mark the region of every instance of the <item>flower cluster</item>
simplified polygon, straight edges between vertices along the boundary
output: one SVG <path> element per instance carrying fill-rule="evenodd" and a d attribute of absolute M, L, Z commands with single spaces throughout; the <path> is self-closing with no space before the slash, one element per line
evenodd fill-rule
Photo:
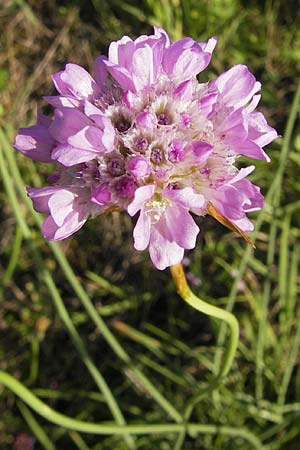
<path fill-rule="evenodd" d="M 263 199 L 259 189 L 245 177 L 254 170 L 254 165 L 238 170 L 234 164 L 240 154 L 251 158 L 269 160 L 262 148 L 276 138 L 277 132 L 268 125 L 262 113 L 254 111 L 259 101 L 260 84 L 244 65 L 237 65 L 209 82 L 199 83 L 196 76 L 208 66 L 217 40 L 211 37 L 206 43 L 187 38 L 171 43 L 164 29 L 156 28 L 152 36 L 140 36 L 135 41 L 126 36 L 110 44 L 108 58 L 100 55 L 95 62 L 93 79 L 84 68 L 74 64 L 67 64 L 64 70 L 53 75 L 53 81 L 59 95 L 44 98 L 54 109 L 54 117 L 50 119 L 40 114 L 36 125 L 19 130 L 14 147 L 33 160 L 56 164 L 55 171 L 49 179 L 50 187 L 27 189 L 37 211 L 47 215 L 42 227 L 45 238 L 51 240 L 64 239 L 82 227 L 86 220 L 107 211 L 125 210 L 132 216 L 140 213 L 134 229 L 134 245 L 137 250 L 149 249 L 150 257 L 157 268 L 162 269 L 181 262 L 185 250 L 194 248 L 199 230 L 191 214 L 205 216 L 211 207 L 236 227 L 246 232 L 254 228 L 245 213 L 263 208 Z"/>

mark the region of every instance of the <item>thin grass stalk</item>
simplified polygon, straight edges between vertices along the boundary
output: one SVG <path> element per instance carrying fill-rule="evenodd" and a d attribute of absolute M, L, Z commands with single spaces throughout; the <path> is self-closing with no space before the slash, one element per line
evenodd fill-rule
<path fill-rule="evenodd" d="M 23 403 L 19 401 L 18 400 L 17 405 L 22 415 L 28 426 L 37 439 L 43 447 L 46 450 L 57 450 L 57 448 L 49 437 L 45 431 L 35 418 L 28 408 L 26 407 L 24 403 Z"/>
<path fill-rule="evenodd" d="M 31 360 L 29 378 L 28 376 L 27 384 L 31 384 L 35 383 L 36 380 L 38 375 L 39 367 L 39 351 L 40 353 L 39 337 L 36 335 L 32 337 L 31 342 Z"/>
<path fill-rule="evenodd" d="M 256 352 L 256 364 L 255 381 L 256 399 L 260 401 L 263 397 L 264 387 L 263 376 L 265 367 L 264 364 L 264 357 L 265 341 L 267 325 L 267 314 L 271 291 L 271 278 L 267 277 L 264 282 L 263 295 L 258 328 L 258 332 Z M 271 225 L 269 238 L 267 258 L 267 265 L 270 270 L 274 262 L 276 243 L 276 239 L 277 225 L 275 219 Z"/>
<path fill-rule="evenodd" d="M 296 331 L 292 346 L 287 363 L 286 364 L 285 369 L 279 391 L 277 404 L 280 406 L 284 406 L 289 384 L 291 379 L 293 369 L 296 362 L 299 354 L 300 344 L 300 305 L 298 308 L 298 314 L 295 314 L 296 318 L 295 322 L 297 323 Z M 294 273 L 295 277 L 293 281 L 297 286 L 297 277 L 298 273 L 297 270 Z M 299 252 L 299 245 L 298 247 L 298 254 Z"/>
<path fill-rule="evenodd" d="M 10 258 L 8 263 L 7 268 L 2 279 L 2 285 L 0 289 L 0 295 L 2 292 L 3 288 L 5 288 L 9 283 L 17 266 L 21 249 L 22 243 L 22 238 L 23 238 L 21 230 L 19 226 L 17 224 L 16 228 L 15 237 L 10 255 Z"/>
<path fill-rule="evenodd" d="M 279 318 L 280 328 L 284 327 L 284 323 L 286 323 L 287 315 L 287 287 L 289 267 L 289 242 L 290 232 L 291 218 L 291 214 L 286 214 L 283 220 L 281 236 L 280 241 L 279 264 L 279 303 L 280 309 Z"/>
<path fill-rule="evenodd" d="M 74 431 L 71 431 L 69 434 L 70 437 L 79 450 L 90 450 L 90 449 L 85 442 L 78 432 Z"/>

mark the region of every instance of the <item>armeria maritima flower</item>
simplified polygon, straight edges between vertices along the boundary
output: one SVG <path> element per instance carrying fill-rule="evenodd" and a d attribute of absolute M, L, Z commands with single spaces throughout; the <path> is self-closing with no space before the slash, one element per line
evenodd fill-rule
<path fill-rule="evenodd" d="M 203 216 L 212 210 L 246 233 L 254 228 L 245 213 L 263 208 L 263 199 L 260 189 L 245 177 L 254 170 L 254 165 L 238 170 L 234 165 L 239 155 L 257 159 L 269 160 L 262 148 L 276 138 L 277 132 L 268 125 L 262 113 L 254 111 L 259 101 L 260 84 L 244 65 L 236 65 L 212 81 L 200 84 L 196 78 L 209 64 L 216 42 L 215 37 L 201 43 L 187 37 L 172 44 L 164 30 L 156 28 L 153 36 L 140 36 L 135 41 L 126 36 L 110 45 L 108 57 L 100 56 L 95 61 L 94 78 L 83 68 L 75 64 L 67 64 L 65 69 L 53 75 L 53 82 L 60 95 L 44 98 L 54 109 L 54 118 L 39 116 L 37 124 L 19 131 L 15 141 L 15 148 L 33 160 L 56 164 L 56 169 L 49 181 L 52 186 L 27 189 L 37 211 L 47 215 L 42 227 L 45 238 L 52 240 L 64 239 L 82 227 L 86 220 L 109 210 L 125 210 L 132 216 L 139 214 L 134 230 L 134 245 L 137 250 L 149 249 L 150 256 L 156 268 L 161 269 L 181 262 L 185 249 L 194 249 L 199 229 L 190 213 Z"/>

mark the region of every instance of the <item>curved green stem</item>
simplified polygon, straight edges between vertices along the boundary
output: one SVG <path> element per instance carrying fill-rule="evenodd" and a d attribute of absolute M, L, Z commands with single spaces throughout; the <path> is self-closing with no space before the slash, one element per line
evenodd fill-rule
<path fill-rule="evenodd" d="M 0 369 L 0 383 L 6 386 L 34 410 L 38 414 L 53 423 L 65 428 L 81 432 L 103 435 L 112 434 L 110 435 L 134 434 L 178 433 L 186 429 L 191 437 L 195 437 L 199 434 L 222 434 L 232 438 L 239 437 L 251 443 L 256 450 L 264 450 L 261 441 L 249 431 L 245 429 L 207 424 L 190 423 L 186 424 L 182 423 L 178 424 L 173 423 L 169 424 L 139 424 L 119 426 L 115 424 L 86 422 L 71 418 L 58 412 L 47 405 L 39 399 L 21 383 L 13 377 Z"/>
<path fill-rule="evenodd" d="M 195 295 L 190 289 L 187 282 L 182 265 L 178 263 L 178 265 L 171 266 L 170 270 L 177 289 L 177 291 L 184 301 L 198 311 L 203 313 L 211 317 L 219 319 L 225 322 L 229 326 L 230 334 L 229 343 L 225 353 L 222 366 L 218 375 L 221 378 L 226 376 L 231 368 L 238 344 L 239 334 L 239 325 L 234 315 L 227 311 L 207 303 Z"/>
<path fill-rule="evenodd" d="M 217 377 L 211 384 L 210 388 L 208 388 L 210 392 L 214 391 L 221 383 L 223 378 L 227 375 L 232 365 L 238 344 L 239 334 L 239 325 L 234 315 L 227 311 L 207 303 L 198 297 L 190 290 L 181 263 L 170 267 L 171 273 L 179 295 L 181 296 L 184 301 L 198 311 L 215 318 L 222 320 L 229 326 L 230 332 L 230 337 L 229 344 L 224 355 L 223 364 Z M 206 394 L 201 393 L 190 400 L 184 415 L 185 422 L 188 422 L 193 410 L 196 405 Z M 175 444 L 174 450 L 180 450 L 184 440 L 187 429 L 184 429 L 179 435 Z"/>

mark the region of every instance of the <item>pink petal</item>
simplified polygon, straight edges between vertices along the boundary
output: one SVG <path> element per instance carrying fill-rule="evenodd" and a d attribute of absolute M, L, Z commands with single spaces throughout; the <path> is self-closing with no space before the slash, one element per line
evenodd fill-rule
<path fill-rule="evenodd" d="M 199 43 L 201 47 L 204 52 L 212 54 L 212 53 L 215 48 L 217 43 L 217 38 L 215 37 L 211 37 L 207 42 L 207 43 Z"/>
<path fill-rule="evenodd" d="M 193 189 L 189 187 L 183 189 L 163 190 L 162 193 L 163 196 L 168 198 L 173 204 L 178 205 L 183 208 L 197 210 L 199 211 L 205 207 L 206 203 L 205 198 L 202 194 L 198 194 L 194 193 Z"/>
<path fill-rule="evenodd" d="M 262 148 L 278 137 L 278 135 L 275 129 L 268 125 L 267 121 L 262 113 L 256 112 L 258 113 L 253 113 L 248 116 L 249 132 L 249 138 Z"/>
<path fill-rule="evenodd" d="M 248 139 L 248 140 L 245 141 L 240 143 L 235 150 L 236 151 L 240 154 L 256 159 L 261 160 L 265 160 L 270 163 L 270 159 L 269 156 L 265 153 L 261 147 L 254 142 L 253 142 Z"/>
<path fill-rule="evenodd" d="M 192 150 L 194 155 L 197 162 L 197 164 L 201 165 L 205 163 L 211 154 L 213 150 L 213 146 L 210 144 L 206 142 L 202 141 L 194 141 L 192 144 Z"/>
<path fill-rule="evenodd" d="M 89 122 L 88 118 L 80 111 L 74 108 L 64 108 L 60 109 L 55 109 L 55 116 L 53 121 L 49 128 L 49 131 L 52 137 L 60 143 L 66 143 L 68 138 L 74 134 L 75 134 L 81 129 L 85 127 Z"/>
<path fill-rule="evenodd" d="M 123 65 L 124 67 L 129 68 L 132 60 L 132 55 L 134 51 L 135 46 L 131 38 L 127 36 L 123 36 L 120 40 L 112 42 L 109 47 L 108 54 L 108 58 L 111 63 Z"/>
<path fill-rule="evenodd" d="M 253 223 L 245 216 L 244 218 L 237 220 L 232 220 L 233 223 L 239 227 L 242 231 L 246 232 L 253 231 L 254 227 Z"/>
<path fill-rule="evenodd" d="M 51 152 L 54 146 L 55 142 L 53 138 L 49 134 L 48 128 L 42 125 L 36 125 L 26 128 L 19 128 L 19 134 L 15 137 L 14 148 L 22 153 L 26 156 L 35 161 L 45 162 L 47 163 L 52 162 L 51 156 Z"/>
<path fill-rule="evenodd" d="M 52 153 L 52 159 L 58 161 L 64 166 L 69 167 L 81 163 L 89 161 L 95 158 L 95 152 L 76 148 L 68 144 L 58 144 L 54 149 Z"/>
<path fill-rule="evenodd" d="M 246 177 L 250 174 L 255 170 L 255 166 L 253 165 L 252 165 L 245 168 L 241 168 L 233 178 L 232 177 L 228 183 L 229 184 L 233 184 L 240 180 L 244 179 Z"/>
<path fill-rule="evenodd" d="M 73 211 L 66 218 L 64 224 L 60 227 L 56 224 L 51 216 L 47 217 L 44 221 L 42 225 L 42 230 L 44 237 L 48 240 L 61 240 L 66 238 L 77 231 L 83 226 L 87 219 L 87 216 L 83 217 L 79 212 Z"/>
<path fill-rule="evenodd" d="M 184 249 L 178 246 L 175 242 L 171 242 L 165 239 L 156 228 L 154 225 L 151 230 L 151 234 L 149 246 L 149 252 L 151 259 L 153 263 L 157 269 L 162 270 L 170 266 L 175 265 L 180 263 L 184 255 Z"/>
<path fill-rule="evenodd" d="M 44 96 L 43 99 L 48 103 L 56 108 L 78 108 L 80 105 L 80 101 L 72 97 L 60 96 Z"/>
<path fill-rule="evenodd" d="M 132 60 L 132 78 L 137 91 L 141 90 L 146 87 L 151 86 L 154 82 L 154 76 L 153 55 L 151 47 L 149 45 L 145 45 L 143 48 L 139 48 L 134 52 Z"/>
<path fill-rule="evenodd" d="M 187 80 L 178 85 L 174 92 L 174 96 L 179 98 L 179 99 L 188 101 L 192 100 L 194 88 L 194 86 L 191 80 Z"/>
<path fill-rule="evenodd" d="M 96 153 L 102 153 L 106 150 L 102 142 L 103 132 L 98 128 L 94 126 L 87 126 L 68 138 L 68 142 L 71 146 L 86 150 L 93 151 Z"/>
<path fill-rule="evenodd" d="M 163 40 L 164 45 L 167 49 L 171 44 L 170 39 L 167 33 L 164 29 L 160 27 L 154 26 L 154 35 L 158 37 L 159 39 Z"/>
<path fill-rule="evenodd" d="M 127 69 L 119 65 L 113 64 L 109 62 L 111 61 L 103 61 L 112 77 L 117 81 L 124 90 L 131 90 L 132 92 L 136 92 L 136 89 L 131 77 L 131 76 Z"/>
<path fill-rule="evenodd" d="M 63 95 L 71 95 L 78 99 L 87 98 L 87 99 L 99 96 L 100 91 L 99 88 L 93 79 L 87 71 L 83 68 L 75 64 L 67 64 L 65 70 L 57 73 L 52 76 L 55 86 L 59 92 Z"/>
<path fill-rule="evenodd" d="M 107 183 L 104 183 L 96 187 L 93 191 L 90 199 L 92 202 L 97 204 L 101 206 L 106 205 L 110 202 L 111 198 L 111 192 Z"/>
<path fill-rule="evenodd" d="M 210 87 L 216 87 L 222 95 L 222 100 L 224 104 L 238 108 L 247 104 L 256 92 L 261 89 L 261 84 L 258 82 L 245 65 L 237 65 L 222 74 L 215 80 L 211 82 Z"/>
<path fill-rule="evenodd" d="M 134 198 L 132 202 L 128 205 L 127 210 L 130 216 L 134 216 L 142 207 L 145 202 L 153 196 L 155 190 L 155 186 L 153 185 L 145 185 L 135 190 Z"/>
<path fill-rule="evenodd" d="M 45 213 L 49 212 L 49 209 L 48 204 L 50 197 L 58 190 L 62 188 L 58 186 L 54 186 L 52 187 L 34 188 L 28 187 L 27 189 L 27 193 L 28 195 L 31 199 L 33 203 L 34 210 L 40 213 Z"/>
<path fill-rule="evenodd" d="M 108 71 L 104 61 L 108 59 L 106 57 L 101 55 L 96 58 L 94 64 L 94 76 L 95 80 L 102 91 L 104 89 L 106 81 Z"/>
<path fill-rule="evenodd" d="M 165 51 L 163 62 L 163 67 L 166 73 L 182 80 L 186 80 L 194 78 L 199 73 L 209 64 L 211 58 L 211 54 L 210 50 L 214 47 L 214 39 L 209 43 L 199 43 L 190 38 L 184 38 L 174 43 L 167 49 Z M 208 51 L 205 50 L 207 45 Z"/>
<path fill-rule="evenodd" d="M 141 212 L 133 232 L 134 242 L 134 246 L 136 250 L 142 251 L 146 249 L 149 243 L 150 237 L 151 224 L 151 220 L 149 216 L 142 211 Z"/>
<path fill-rule="evenodd" d="M 50 198 L 48 204 L 50 213 L 57 226 L 62 226 L 66 217 L 73 211 L 73 204 L 75 197 L 74 193 L 68 190 L 60 189 L 55 192 Z"/>
<path fill-rule="evenodd" d="M 166 213 L 166 221 L 167 225 L 171 232 L 174 241 L 181 247 L 187 249 L 191 249 L 195 247 L 196 243 L 196 239 L 199 232 L 199 228 L 198 227 L 191 216 L 186 210 L 175 205 L 174 207 L 168 207 Z"/>
<path fill-rule="evenodd" d="M 157 119 L 155 115 L 151 113 L 147 112 L 140 112 L 136 117 L 135 119 L 136 125 L 139 128 L 144 128 L 148 129 L 155 128 L 157 125 Z"/>

